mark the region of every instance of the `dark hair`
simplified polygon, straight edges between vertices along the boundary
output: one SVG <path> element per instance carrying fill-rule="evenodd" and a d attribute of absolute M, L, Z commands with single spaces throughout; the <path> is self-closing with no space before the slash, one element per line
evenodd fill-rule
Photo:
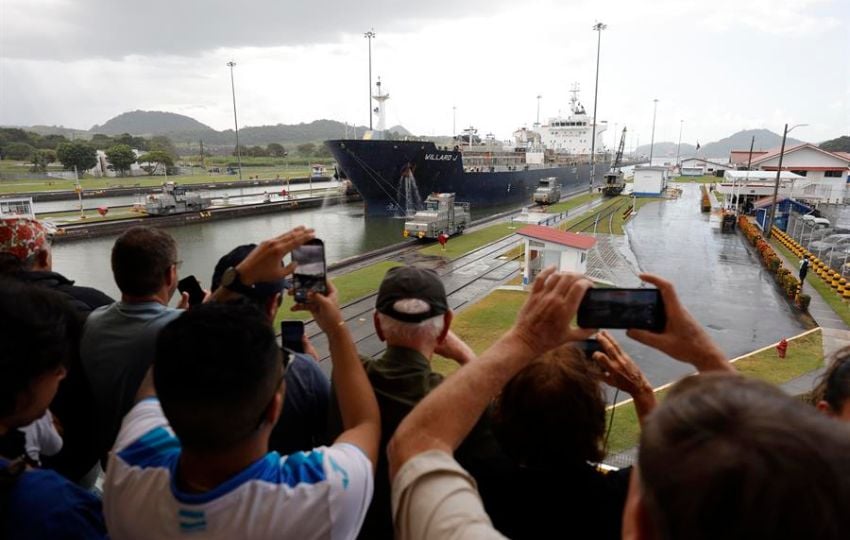
<path fill-rule="evenodd" d="M 504 450 L 515 460 L 528 466 L 549 467 L 569 462 L 600 461 L 603 456 L 600 444 L 605 430 L 605 401 L 602 387 L 597 376 L 592 372 L 583 352 L 574 346 L 568 345 L 548 352 L 523 369 L 508 382 L 497 401 L 493 411 L 494 430 Z"/>
<path fill-rule="evenodd" d="M 13 275 L 19 272 L 30 269 L 34 264 L 37 256 L 30 256 L 24 261 L 23 261 L 11 253 L 5 252 L 0 252 L 0 275 Z"/>
<path fill-rule="evenodd" d="M 658 539 L 715 539 L 788 538 L 829 539 L 850 537 L 850 515 L 846 507 L 850 495 L 850 428 L 817 412 L 766 383 L 731 374 L 706 374 L 687 378 L 673 387 L 664 401 L 647 419 L 642 429 L 639 458 L 643 499 Z"/>
<path fill-rule="evenodd" d="M 256 248 L 256 244 L 244 244 L 235 248 L 220 258 L 216 265 L 212 276 L 210 289 L 212 293 L 219 288 L 224 273 L 228 268 L 237 266 Z M 250 289 L 250 293 L 241 296 L 260 308 L 264 309 L 268 301 L 278 293 L 282 293 L 285 289 L 285 280 L 271 282 L 262 282 L 256 283 Z"/>
<path fill-rule="evenodd" d="M 177 249 L 175 241 L 167 232 L 149 227 L 139 226 L 127 230 L 117 239 L 112 249 L 111 262 L 115 281 L 122 293 L 133 296 L 146 296 L 156 293 L 164 284 L 171 266 L 177 263 Z"/>
<path fill-rule="evenodd" d="M 81 330 L 81 325 L 77 314 L 62 295 L 45 288 L 26 284 L 13 280 L 0 278 L 0 350 L 0 419 L 14 414 L 18 396 L 29 388 L 32 382 L 40 376 L 70 362 L 72 355 L 77 354 Z"/>
<path fill-rule="evenodd" d="M 164 413 L 184 447 L 203 450 L 226 449 L 246 438 L 259 427 L 263 413 L 281 382 L 281 358 L 274 334 L 265 318 L 254 306 L 206 303 L 194 307 L 167 325 L 158 336 L 154 366 L 154 382 Z"/>
<path fill-rule="evenodd" d="M 813 401 L 816 403 L 822 400 L 826 402 L 833 411 L 840 412 L 846 402 L 850 397 L 850 346 L 836 351 L 828 368 L 820 378 L 812 394 Z"/>

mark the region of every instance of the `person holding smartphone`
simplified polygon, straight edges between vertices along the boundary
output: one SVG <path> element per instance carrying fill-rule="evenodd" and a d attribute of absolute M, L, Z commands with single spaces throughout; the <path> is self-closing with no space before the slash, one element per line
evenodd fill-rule
<path fill-rule="evenodd" d="M 309 339 L 304 334 L 303 321 L 282 321 L 282 346 L 286 366 L 285 377 L 286 389 L 281 417 L 271 434 L 269 445 L 271 449 L 287 454 L 297 451 L 305 451 L 326 443 L 326 428 L 330 395 L 330 380 L 318 365 L 318 356 Z M 262 312 L 269 324 L 273 325 L 283 301 L 283 295 L 290 282 L 282 280 L 254 283 L 252 287 L 244 289 L 236 301 L 245 301 L 254 305 Z M 214 292 L 222 286 L 222 277 L 226 271 L 239 265 L 257 247 L 254 243 L 238 246 L 219 259 L 213 273 L 211 284 Z"/>

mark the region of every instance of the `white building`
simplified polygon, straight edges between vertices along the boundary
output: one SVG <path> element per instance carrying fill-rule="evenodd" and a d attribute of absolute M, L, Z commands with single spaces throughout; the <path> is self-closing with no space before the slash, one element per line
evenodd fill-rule
<path fill-rule="evenodd" d="M 838 203 L 843 202 L 850 171 L 850 156 L 843 153 L 829 152 L 809 143 L 805 143 L 786 149 L 782 161 L 782 171 L 790 171 L 808 180 L 802 192 L 794 192 L 795 198 L 812 200 L 818 202 Z M 765 171 L 776 171 L 779 166 L 779 157 L 780 151 L 777 149 L 753 158 L 751 167 Z"/>
<path fill-rule="evenodd" d="M 716 189 L 730 200 L 730 196 L 740 197 L 742 201 L 747 200 L 754 201 L 768 196 L 772 197 L 776 181 L 776 172 L 770 171 L 751 171 L 729 170 L 724 173 L 723 181 L 716 184 Z M 789 171 L 781 171 L 780 176 L 780 183 L 778 192 L 779 198 L 800 198 L 799 196 L 809 185 L 808 179 Z"/>
<path fill-rule="evenodd" d="M 85 172 L 90 175 L 98 177 L 116 177 L 117 173 L 110 168 L 111 165 L 106 155 L 106 152 L 102 150 L 97 150 L 96 152 L 98 164 Z M 137 161 L 130 166 L 127 176 L 138 176 L 144 174 L 146 174 Z M 140 150 L 132 149 L 137 159 L 141 154 Z"/>
<path fill-rule="evenodd" d="M 583 235 L 543 226 L 535 225 L 528 225 L 517 231 L 517 234 L 524 238 L 525 255 L 523 275 L 523 285 L 529 285 L 540 271 L 550 265 L 555 265 L 559 271 L 586 273 L 588 252 L 596 243 L 596 239 L 591 236 Z"/>
<path fill-rule="evenodd" d="M 669 171 L 668 167 L 654 166 L 636 166 L 634 170 L 634 178 L 632 191 L 635 196 L 659 196 L 667 186 Z"/>
<path fill-rule="evenodd" d="M 680 171 L 683 176 L 690 176 L 713 175 L 717 171 L 723 171 L 735 169 L 733 166 L 705 159 L 703 158 L 693 157 L 682 160 L 680 166 Z M 699 174 L 694 174 L 699 170 Z M 688 174 L 686 174 L 686 169 L 688 170 Z"/>

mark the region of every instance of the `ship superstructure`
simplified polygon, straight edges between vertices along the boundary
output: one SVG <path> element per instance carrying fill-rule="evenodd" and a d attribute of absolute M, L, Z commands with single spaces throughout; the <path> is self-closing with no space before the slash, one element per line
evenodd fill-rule
<path fill-rule="evenodd" d="M 548 123 L 540 126 L 535 126 L 540 135 L 541 144 L 547 149 L 560 154 L 566 154 L 578 156 L 589 156 L 591 152 L 593 133 L 593 118 L 587 115 L 585 108 L 578 99 L 579 87 L 577 82 L 572 87 L 571 92 L 570 107 L 572 114 L 566 117 L 557 116 L 549 119 Z M 607 129 L 607 121 L 601 121 L 596 124 L 596 154 L 605 153 L 604 146 L 602 142 L 602 135 Z"/>

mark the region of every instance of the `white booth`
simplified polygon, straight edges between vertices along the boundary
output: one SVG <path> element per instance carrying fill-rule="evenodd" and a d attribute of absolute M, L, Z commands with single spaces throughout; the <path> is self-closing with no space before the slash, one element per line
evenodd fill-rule
<path fill-rule="evenodd" d="M 517 231 L 517 235 L 523 236 L 525 256 L 523 274 L 523 285 L 529 285 L 541 270 L 551 265 L 555 265 L 558 270 L 579 273 L 586 273 L 588 252 L 596 243 L 596 239 L 592 236 L 573 233 L 539 225 L 529 225 Z"/>
<path fill-rule="evenodd" d="M 651 196 L 653 197 L 660 196 L 667 186 L 668 176 L 668 170 L 666 167 L 654 166 L 636 166 L 634 171 L 633 192 L 634 196 Z"/>

